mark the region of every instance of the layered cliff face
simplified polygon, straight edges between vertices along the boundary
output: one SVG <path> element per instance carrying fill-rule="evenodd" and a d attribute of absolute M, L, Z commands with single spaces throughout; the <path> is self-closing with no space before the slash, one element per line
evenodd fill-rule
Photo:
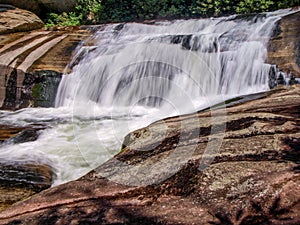
<path fill-rule="evenodd" d="M 0 13 L 1 21 L 3 21 L 2 31 L 0 37 L 0 108 L 5 109 L 17 109 L 32 106 L 53 106 L 53 102 L 55 97 L 57 87 L 59 83 L 61 75 L 68 64 L 71 60 L 73 51 L 80 42 L 90 36 L 91 32 L 87 29 L 73 28 L 69 28 L 53 31 L 43 29 L 37 30 L 37 28 L 43 27 L 43 23 L 35 15 L 23 10 L 17 9 L 10 9 Z M 50 89 L 54 90 L 46 93 L 45 92 Z"/>

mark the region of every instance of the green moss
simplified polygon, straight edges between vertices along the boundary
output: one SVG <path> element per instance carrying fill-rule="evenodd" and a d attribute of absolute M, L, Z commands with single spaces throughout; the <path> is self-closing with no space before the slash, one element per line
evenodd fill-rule
<path fill-rule="evenodd" d="M 32 95 L 35 101 L 41 99 L 41 97 L 43 90 L 42 84 L 38 83 L 39 84 L 35 84 L 32 89 Z"/>

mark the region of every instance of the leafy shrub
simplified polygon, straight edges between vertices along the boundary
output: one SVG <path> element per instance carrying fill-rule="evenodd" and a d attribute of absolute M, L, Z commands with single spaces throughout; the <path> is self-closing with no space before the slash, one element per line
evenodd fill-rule
<path fill-rule="evenodd" d="M 71 12 L 69 13 L 63 12 L 62 14 L 50 13 L 48 16 L 47 22 L 46 23 L 46 27 L 57 26 L 55 25 L 62 26 L 77 26 L 81 24 L 82 20 L 81 15 L 79 15 L 77 16 L 75 12 Z"/>
<path fill-rule="evenodd" d="M 171 18 L 209 17 L 214 16 L 221 16 L 239 13 L 237 14 L 255 13 L 275 10 L 281 8 L 286 8 L 300 5 L 300 0 L 281 0 L 277 1 L 273 0 L 77 0 L 77 4 L 74 12 L 58 14 L 50 13 L 46 22 L 48 26 L 60 25 L 61 26 L 76 26 L 82 24 L 92 24 L 110 22 L 117 22 L 140 21 L 148 19 Z"/>
<path fill-rule="evenodd" d="M 273 1 L 269 0 L 246 0 L 239 2 L 239 3 L 236 8 L 236 12 L 240 14 L 249 13 L 253 13 L 269 11 L 271 10 L 273 5 L 275 4 Z"/>
<path fill-rule="evenodd" d="M 103 9 L 100 0 L 76 0 L 76 5 L 75 10 L 76 11 L 67 13 L 68 12 L 64 12 L 60 14 L 54 13 L 49 13 L 46 20 L 46 27 L 57 26 L 55 25 L 62 26 L 77 26 L 83 24 L 91 24 L 96 23 L 100 20 L 101 12 Z"/>

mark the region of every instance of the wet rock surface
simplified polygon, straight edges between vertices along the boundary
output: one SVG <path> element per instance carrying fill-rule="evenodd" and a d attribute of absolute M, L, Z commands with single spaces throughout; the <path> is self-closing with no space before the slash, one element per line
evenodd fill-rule
<path fill-rule="evenodd" d="M 0 130 L 0 144 L 4 145 L 5 144 L 14 144 L 27 142 L 36 140 L 38 137 L 39 131 L 45 127 L 37 125 L 36 127 L 29 126 L 27 127 L 21 127 L 6 125 L 1 125 Z"/>
<path fill-rule="evenodd" d="M 0 161 L 0 212 L 14 203 L 25 199 L 41 191 L 50 187 L 52 183 L 53 169 L 48 165 L 35 162 L 14 162 Z"/>
<path fill-rule="evenodd" d="M 276 29 L 274 35 L 269 44 L 268 55 L 268 62 L 272 64 L 276 64 L 280 70 L 285 72 L 286 74 L 295 76 L 300 78 L 300 56 L 299 52 L 300 46 L 300 32 L 299 28 L 300 24 L 300 13 L 299 12 L 286 16 L 279 21 Z"/>
<path fill-rule="evenodd" d="M 300 127 L 299 113 L 300 97 L 300 85 L 287 87 L 281 86 L 257 99 L 226 108 L 216 108 L 201 112 L 162 120 L 129 134 L 125 139 L 122 151 L 112 159 L 80 179 L 47 190 L 11 207 L 0 214 L 0 224 L 290 224 L 300 224 L 300 184 L 299 169 Z M 216 142 L 220 137 L 221 143 Z"/>
<path fill-rule="evenodd" d="M 54 175 L 53 168 L 47 164 L 36 161 L 26 161 L 26 159 L 20 159 L 10 160 L 1 158 L 0 161 L 0 211 L 1 211 L 17 202 L 25 199 L 47 188 L 51 187 L 52 182 L 52 178 Z M 42 126 L 30 127 L 18 127 L 7 125 L 2 125 L 0 128 L 0 141 L 1 151 L 5 151 L 6 146 L 34 141 L 38 138 L 39 132 L 43 128 Z"/>

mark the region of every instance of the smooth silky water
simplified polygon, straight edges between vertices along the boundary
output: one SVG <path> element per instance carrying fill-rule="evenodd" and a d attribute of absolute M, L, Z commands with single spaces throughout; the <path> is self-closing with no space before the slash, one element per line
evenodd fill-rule
<path fill-rule="evenodd" d="M 93 46 L 82 43 L 77 49 L 77 53 L 69 66 L 73 68 L 71 73 L 64 75 L 58 90 L 55 108 L 28 108 L 13 112 L 0 110 L 0 120 L 2 125 L 24 126 L 37 124 L 44 125 L 48 129 L 41 130 L 38 140 L 15 145 L 5 144 L 0 147 L 0 160 L 23 161 L 40 161 L 52 165 L 56 172 L 55 185 L 76 179 L 105 162 L 119 152 L 125 135 L 134 130 L 145 126 L 152 122 L 166 117 L 194 112 L 231 98 L 242 95 L 267 91 L 271 65 L 265 63 L 267 56 L 267 44 L 277 22 L 283 14 L 291 13 L 287 9 L 238 20 L 235 16 L 223 18 L 180 20 L 146 24 L 132 23 L 101 26 L 93 38 Z"/>

